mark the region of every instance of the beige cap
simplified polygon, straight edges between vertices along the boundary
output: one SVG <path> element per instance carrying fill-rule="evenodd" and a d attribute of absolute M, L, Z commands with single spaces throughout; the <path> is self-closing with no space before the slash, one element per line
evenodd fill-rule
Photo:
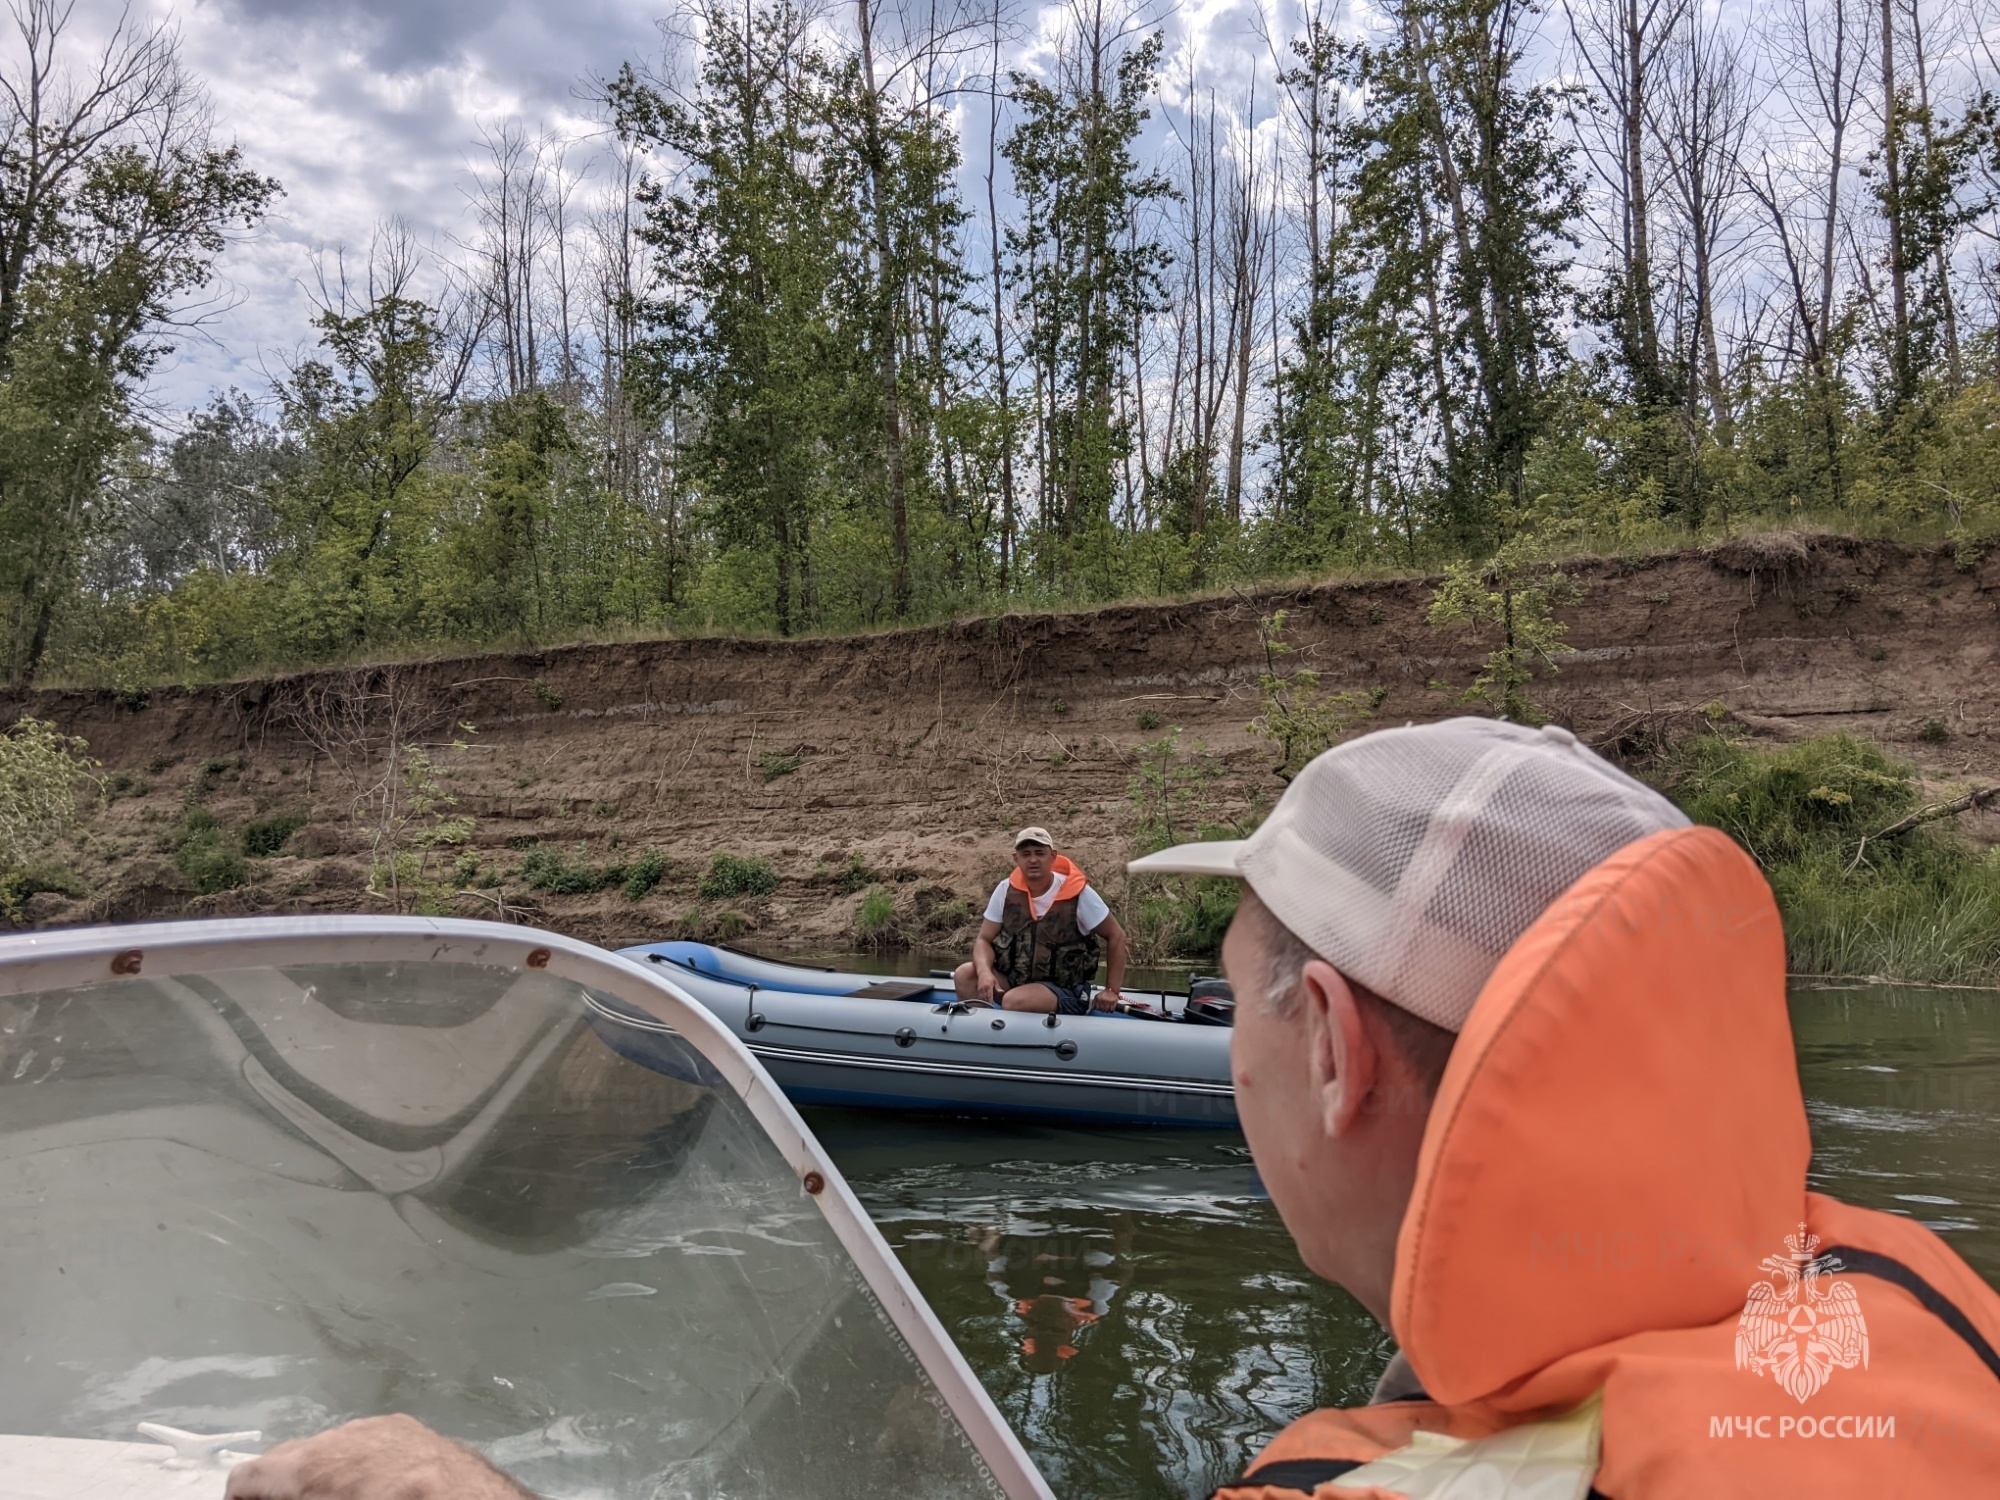
<path fill-rule="evenodd" d="M 1132 861 L 1130 871 L 1240 876 L 1284 926 L 1343 973 L 1422 1018 L 1457 1032 L 1499 959 L 1562 892 L 1616 850 L 1661 829 L 1687 826 L 1688 819 L 1661 795 L 1621 772 L 1558 726 L 1532 729 L 1501 721 L 1468 717 L 1368 734 L 1326 751 L 1299 773 L 1268 818 L 1249 839 L 1181 845 Z"/>
<path fill-rule="evenodd" d="M 1017 849 L 1025 844 L 1035 843 L 1054 849 L 1055 841 L 1046 829 L 1037 825 L 1030 825 L 1020 830 L 1015 837 L 1013 847 Z"/>

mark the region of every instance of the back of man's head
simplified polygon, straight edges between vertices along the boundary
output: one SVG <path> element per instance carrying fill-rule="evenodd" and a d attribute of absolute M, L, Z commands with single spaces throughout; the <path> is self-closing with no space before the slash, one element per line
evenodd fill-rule
<path fill-rule="evenodd" d="M 1688 819 L 1665 798 L 1604 761 L 1560 727 L 1532 729 L 1493 719 L 1462 718 L 1370 733 L 1325 752 L 1299 773 L 1267 820 L 1248 840 L 1182 846 L 1133 862 L 1131 869 L 1239 875 L 1284 938 L 1274 951 L 1325 959 L 1357 989 L 1437 1031 L 1456 1035 L 1500 958 L 1564 890 L 1621 847 L 1662 829 L 1686 826 Z M 1435 1039 L 1414 1031 L 1416 1057 L 1439 1059 Z M 1406 1028 L 1389 1018 L 1400 1043 Z"/>

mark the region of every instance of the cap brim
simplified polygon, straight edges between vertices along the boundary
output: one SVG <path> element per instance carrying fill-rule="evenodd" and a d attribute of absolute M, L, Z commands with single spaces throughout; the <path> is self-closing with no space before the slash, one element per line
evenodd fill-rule
<path fill-rule="evenodd" d="M 1159 851 L 1128 862 L 1127 869 L 1131 873 L 1203 875 L 1241 877 L 1240 858 L 1248 846 L 1249 840 L 1226 840 L 1183 844 Z"/>

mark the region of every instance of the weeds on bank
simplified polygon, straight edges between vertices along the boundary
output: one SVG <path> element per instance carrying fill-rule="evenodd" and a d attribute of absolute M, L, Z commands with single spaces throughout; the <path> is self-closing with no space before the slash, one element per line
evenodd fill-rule
<path fill-rule="evenodd" d="M 1365 692 L 1322 690 L 1318 671 L 1283 663 L 1297 649 L 1286 641 L 1287 612 L 1280 610 L 1259 620 L 1259 634 L 1267 669 L 1258 677 L 1263 709 L 1247 726 L 1251 733 L 1272 743 L 1279 755 L 1272 772 L 1286 784 L 1312 759 L 1342 739 L 1379 707 L 1387 692 L 1378 686 Z"/>
<path fill-rule="evenodd" d="M 1132 852 L 1135 857 L 1190 840 L 1242 838 L 1258 820 L 1254 809 L 1247 826 L 1222 819 L 1217 806 L 1217 791 L 1226 769 L 1201 743 L 1185 748 L 1179 728 L 1138 748 L 1138 766 L 1127 786 L 1127 801 L 1136 816 Z M 1214 954 L 1235 913 L 1239 882 L 1223 878 L 1137 875 L 1128 882 L 1124 922 L 1134 959 L 1142 963 L 1172 957 Z"/>
<path fill-rule="evenodd" d="M 1499 631 L 1499 645 L 1486 656 L 1482 671 L 1462 695 L 1465 702 L 1482 702 L 1500 717 L 1519 724 L 1539 725 L 1547 719 L 1527 693 L 1539 667 L 1552 675 L 1559 670 L 1558 658 L 1575 650 L 1564 642 L 1567 627 L 1554 616 L 1556 607 L 1581 600 L 1584 590 L 1561 571 L 1540 565 L 1520 542 L 1505 547 L 1484 563 L 1462 563 L 1451 566 L 1433 598 L 1428 620 L 1435 629 L 1457 622 Z"/>
<path fill-rule="evenodd" d="M 46 890 L 77 896 L 86 893 L 82 881 L 57 858 L 58 848 L 78 835 L 82 806 L 101 797 L 97 761 L 89 757 L 86 740 L 61 734 L 53 723 L 25 717 L 0 736 L 0 911 L 13 921 L 26 898 Z"/>
<path fill-rule="evenodd" d="M 1910 982 L 1990 984 L 2000 981 L 2000 851 L 1975 849 L 1947 819 L 1934 820 L 1885 837 L 1884 832 L 1922 809 L 1925 795 L 1914 768 L 1849 735 L 1833 735 L 1775 748 L 1720 734 L 1701 734 L 1665 751 L 1647 774 L 1692 818 L 1728 832 L 1758 860 L 1773 888 L 1785 922 L 1789 966 L 1800 974 L 1878 975 Z"/>

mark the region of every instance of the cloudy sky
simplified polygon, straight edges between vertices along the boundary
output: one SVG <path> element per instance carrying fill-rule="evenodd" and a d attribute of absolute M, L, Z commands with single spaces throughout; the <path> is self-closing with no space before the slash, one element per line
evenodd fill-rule
<path fill-rule="evenodd" d="M 155 408 L 184 408 L 234 384 L 258 395 L 306 341 L 315 264 L 339 247 L 364 251 L 375 225 L 399 217 L 424 241 L 438 245 L 467 232 L 470 168 L 482 129 L 516 116 L 533 128 L 590 129 L 587 81 L 613 72 L 625 59 L 657 60 L 663 46 L 657 22 L 672 0 L 132 0 L 134 18 L 167 21 L 179 29 L 185 60 L 211 91 L 222 133 L 240 142 L 251 165 L 283 182 L 285 194 L 265 228 L 227 253 L 223 265 L 228 305 L 210 321 L 207 338 L 188 339 L 154 381 Z M 1161 0 L 1156 7 L 1182 60 L 1195 55 L 1206 79 L 1224 84 L 1264 51 L 1254 20 L 1260 0 Z M 78 0 L 79 28 L 101 31 L 116 21 L 120 0 Z M 1029 24 L 1016 55 L 1032 60 L 1037 51 Z"/>
<path fill-rule="evenodd" d="M 222 134 L 240 143 L 251 166 L 282 181 L 286 194 L 263 229 L 223 259 L 230 306 L 212 321 L 207 339 L 184 340 L 179 355 L 155 381 L 157 399 L 184 406 L 233 383 L 258 393 L 305 336 L 315 259 L 338 247 L 365 248 L 375 225 L 398 216 L 432 242 L 463 229 L 469 162 L 482 127 L 516 115 L 542 127 L 581 126 L 589 113 L 579 94 L 589 76 L 659 52 L 655 0 L 160 0 L 134 0 L 133 14 L 168 21 L 180 30 L 184 58 L 212 94 Z M 118 0 L 79 0 L 79 19 L 103 27 L 116 19 Z"/>

